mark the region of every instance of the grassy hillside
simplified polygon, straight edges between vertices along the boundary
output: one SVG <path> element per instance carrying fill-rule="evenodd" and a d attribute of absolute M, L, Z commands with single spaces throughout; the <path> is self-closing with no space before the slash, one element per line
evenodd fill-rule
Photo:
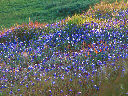
<path fill-rule="evenodd" d="M 0 96 L 9 96 L 7 95 L 16 96 L 65 96 L 127 96 L 128 92 L 128 29 L 128 22 L 125 20 L 128 20 L 128 3 L 118 2 L 109 4 L 102 2 L 100 4 L 96 4 L 93 8 L 89 8 L 88 11 L 81 14 L 76 14 L 72 16 L 69 16 L 57 23 L 43 25 L 38 22 L 34 22 L 30 21 L 29 24 L 25 24 L 13 26 L 10 30 L 2 31 L 2 34 L 0 34 Z"/>
<path fill-rule="evenodd" d="M 89 6 L 99 2 L 100 0 L 53 0 L 55 1 L 51 0 L 0 0 L 0 26 L 4 26 L 2 27 L 5 28 L 9 28 L 9 27 L 14 25 L 15 23 L 22 24 L 23 22 L 27 23 L 29 22 L 29 18 L 28 20 L 29 16 L 34 23 L 36 20 L 41 23 L 47 22 L 48 23 L 52 23 L 56 21 L 60 21 L 58 20 L 63 19 L 66 17 L 70 15 L 71 16 L 75 13 L 82 13 L 82 11 L 84 11 L 88 10 Z M 115 0 L 101 0 L 103 1 L 114 2 Z M 116 0 L 118 1 L 120 1 L 121 0 Z M 123 0 L 125 1 L 127 0 Z M 1 31 L 1 27 L 0 28 Z"/>
<path fill-rule="evenodd" d="M 89 7 L 89 5 L 92 5 L 98 2 L 100 0 L 53 0 L 55 1 L 51 0 L 0 0 L 0 26 L 5 26 L 6 28 L 11 26 L 15 24 L 15 23 L 19 23 L 20 24 L 24 22 L 26 23 L 30 22 L 28 20 L 29 16 L 33 22 L 37 20 L 37 21 L 42 23 L 43 22 L 47 22 L 49 23 L 57 21 L 55 20 L 59 20 L 63 18 L 64 18 L 69 15 L 73 15 L 75 13 L 81 13 L 83 9 L 84 10 L 87 10 Z"/>

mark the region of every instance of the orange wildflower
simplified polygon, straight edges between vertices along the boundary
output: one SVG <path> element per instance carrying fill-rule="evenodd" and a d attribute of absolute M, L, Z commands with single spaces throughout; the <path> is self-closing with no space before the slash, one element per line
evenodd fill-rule
<path fill-rule="evenodd" d="M 91 48 L 91 47 L 90 43 L 88 46 Z"/>
<path fill-rule="evenodd" d="M 37 21 L 35 21 L 35 27 L 39 27 L 37 26 L 39 25 Z"/>
<path fill-rule="evenodd" d="M 96 49 L 95 53 L 98 54 L 98 51 Z"/>
<path fill-rule="evenodd" d="M 100 48 L 100 53 L 102 51 Z"/>
<path fill-rule="evenodd" d="M 105 47 L 103 50 L 105 51 Z"/>
<path fill-rule="evenodd" d="M 88 54 L 89 56 L 89 51 Z"/>
<path fill-rule="evenodd" d="M 29 25 L 31 27 L 33 27 L 34 23 L 33 25 L 33 22 L 30 22 Z"/>

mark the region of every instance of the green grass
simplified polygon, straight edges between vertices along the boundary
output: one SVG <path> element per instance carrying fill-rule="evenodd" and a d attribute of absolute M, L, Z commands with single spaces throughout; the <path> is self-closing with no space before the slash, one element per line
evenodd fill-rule
<path fill-rule="evenodd" d="M 52 23 L 56 21 L 58 21 L 65 18 L 65 17 L 74 15 L 76 13 L 82 13 L 82 11 L 87 11 L 90 5 L 92 6 L 96 3 L 99 3 L 100 0 L 53 0 L 55 1 L 51 0 L 0 0 L 0 26 L 1 26 L 4 28 L 10 28 L 10 26 L 12 26 L 17 23 L 20 24 L 24 23 L 22 22 L 28 23 L 29 21 L 29 16 L 34 23 L 36 20 L 41 23 L 45 23 L 44 22 L 48 23 Z M 103 0 L 101 1 L 111 2 L 111 3 L 115 1 L 115 0 Z M 1 30 L 3 29 L 0 27 L 0 31 Z M 116 0 L 118 1 L 120 1 L 121 0 Z M 128 0 L 123 0 L 126 1 Z"/>
<path fill-rule="evenodd" d="M 98 2 L 100 0 L 54 0 L 56 1 L 50 0 L 17 0 L 1 0 L 0 3 L 0 26 L 5 26 L 7 28 L 14 25 L 15 23 L 22 24 L 23 22 L 28 23 L 29 21 L 29 16 L 33 22 L 37 20 L 37 21 L 42 23 L 43 22 L 51 23 L 64 18 L 70 15 L 70 16 L 74 14 L 75 13 L 81 13 L 83 9 L 84 10 L 86 11 L 89 7 L 89 6 L 94 4 Z"/>

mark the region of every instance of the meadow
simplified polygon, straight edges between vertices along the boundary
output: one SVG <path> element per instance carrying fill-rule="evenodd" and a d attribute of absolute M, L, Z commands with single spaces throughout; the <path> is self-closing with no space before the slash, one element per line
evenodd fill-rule
<path fill-rule="evenodd" d="M 33 18 L 31 16 L 28 23 L 17 24 L 7 29 L 2 29 L 0 36 L 0 96 L 57 96 L 128 96 L 128 33 L 128 2 L 123 2 L 123 0 L 119 2 L 113 2 L 109 3 L 103 2 L 97 3 L 93 6 L 90 5 L 89 9 L 85 12 L 78 14 L 76 11 L 73 16 L 68 15 L 68 16 L 62 19 L 52 23 L 42 23 L 37 20 L 33 22 Z"/>
<path fill-rule="evenodd" d="M 67 16 L 71 16 L 77 13 L 81 14 L 83 10 L 84 11 L 87 11 L 89 8 L 89 6 L 95 6 L 93 5 L 100 2 L 100 0 L 53 0 L 26 0 L 0 0 L 0 30 L 2 30 L 6 28 L 9 28 L 16 25 L 13 24 L 19 23 L 17 24 L 22 24 L 23 22 L 28 24 L 29 22 L 29 16 L 33 22 L 37 21 L 41 23 L 47 23 L 52 24 L 52 23 L 63 19 L 67 17 Z M 115 0 L 101 0 L 103 1 L 111 3 L 115 1 Z M 125 2 L 128 0 L 124 0 Z M 116 0 L 118 1 L 120 1 L 121 0 Z"/>
<path fill-rule="evenodd" d="M 94 5 L 96 3 L 100 1 L 98 0 L 53 0 L 26 0 L 0 0 L 0 25 L 2 28 L 0 26 L 0 30 L 3 28 L 9 28 L 10 26 L 14 26 L 14 24 L 19 23 L 17 24 L 22 24 L 23 22 L 28 23 L 29 23 L 29 16 L 34 23 L 36 20 L 41 23 L 52 23 L 56 21 L 58 21 L 65 18 L 66 17 L 70 15 L 72 15 L 76 13 L 82 13 L 82 11 L 84 11 L 88 10 L 90 5 Z"/>

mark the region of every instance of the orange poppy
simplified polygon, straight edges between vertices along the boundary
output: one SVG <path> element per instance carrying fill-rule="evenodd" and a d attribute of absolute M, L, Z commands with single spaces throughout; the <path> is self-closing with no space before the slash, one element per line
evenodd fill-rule
<path fill-rule="evenodd" d="M 91 48 L 91 47 L 90 43 L 88 46 Z"/>
<path fill-rule="evenodd" d="M 98 51 L 96 49 L 95 53 L 98 54 Z"/>
<path fill-rule="evenodd" d="M 105 52 L 105 47 L 104 50 Z"/>
<path fill-rule="evenodd" d="M 89 51 L 88 54 L 89 56 Z"/>
<path fill-rule="evenodd" d="M 31 27 L 33 27 L 34 23 L 33 25 L 33 22 L 30 22 L 29 25 Z"/>

